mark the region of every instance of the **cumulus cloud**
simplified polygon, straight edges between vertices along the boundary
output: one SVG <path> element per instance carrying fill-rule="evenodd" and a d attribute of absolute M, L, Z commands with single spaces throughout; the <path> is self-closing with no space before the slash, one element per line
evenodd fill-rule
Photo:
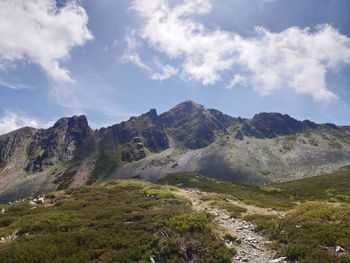
<path fill-rule="evenodd" d="M 46 127 L 50 125 L 49 123 L 45 124 L 41 123 L 37 120 L 33 118 L 28 117 L 19 115 L 16 113 L 9 111 L 8 111 L 2 116 L 0 116 L 0 134 L 4 134 L 15 130 L 26 126 L 37 128 L 41 126 L 42 127 Z"/>
<path fill-rule="evenodd" d="M 0 0 L 0 66 L 5 69 L 8 64 L 14 63 L 18 61 L 28 61 L 39 65 L 54 81 L 68 83 L 73 81 L 68 70 L 61 66 L 62 61 L 68 59 L 70 52 L 73 47 L 84 45 L 87 41 L 92 39 L 93 37 L 87 27 L 88 19 L 85 9 L 82 8 L 77 1 L 70 1 L 61 8 L 56 8 L 56 0 Z"/>
<path fill-rule="evenodd" d="M 212 4 L 210 0 L 177 1 L 161 0 L 148 1 L 144 0 L 133 0 L 130 8 L 144 19 L 144 25 L 136 31 L 137 41 L 161 54 L 165 54 L 169 59 L 180 63 L 177 70 L 172 72 L 172 76 L 178 73 L 187 79 L 200 81 L 204 85 L 212 85 L 224 80 L 224 75 L 231 74 L 232 78 L 226 86 L 230 88 L 239 85 L 253 86 L 260 94 L 267 95 L 278 89 L 289 88 L 300 94 L 309 94 L 317 101 L 326 101 L 337 97 L 327 85 L 326 78 L 328 72 L 350 62 L 350 39 L 343 35 L 330 25 L 320 25 L 315 28 L 304 28 L 292 27 L 280 32 L 275 33 L 261 27 L 257 27 L 255 37 L 245 38 L 234 32 L 225 31 L 220 29 L 210 29 L 196 19 L 196 16 L 209 13 L 212 9 Z M 148 67 L 136 52 L 137 46 L 133 46 L 133 56 L 130 61 L 144 69 Z"/>

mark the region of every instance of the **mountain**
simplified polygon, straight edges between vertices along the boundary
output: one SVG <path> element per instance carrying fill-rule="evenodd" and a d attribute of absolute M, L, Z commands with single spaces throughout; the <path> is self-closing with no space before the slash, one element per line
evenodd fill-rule
<path fill-rule="evenodd" d="M 187 171 L 199 172 L 203 175 L 245 184 L 263 184 L 289 181 L 333 171 L 350 164 L 350 127 L 342 127 L 331 124 L 317 124 L 307 120 L 299 121 L 289 116 L 278 113 L 262 113 L 255 115 L 252 119 L 234 118 L 214 109 L 210 109 L 191 101 L 186 101 L 159 116 L 154 108 L 147 113 L 112 126 L 95 130 L 91 129 L 85 116 L 76 116 L 60 119 L 50 129 L 37 129 L 26 127 L 10 133 L 0 136 L 0 201 L 9 201 L 50 191 L 64 189 L 103 180 L 118 178 L 143 178 L 154 182 L 169 173 Z"/>

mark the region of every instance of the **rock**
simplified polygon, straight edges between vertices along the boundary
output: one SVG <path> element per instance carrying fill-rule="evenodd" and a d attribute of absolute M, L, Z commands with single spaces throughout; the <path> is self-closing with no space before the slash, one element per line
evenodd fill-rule
<path fill-rule="evenodd" d="M 227 220 L 230 219 L 230 216 L 226 215 L 225 215 L 221 216 L 222 221 L 223 220 Z"/>
<path fill-rule="evenodd" d="M 249 262 L 249 259 L 248 258 L 244 258 L 243 257 L 242 262 Z"/>
<path fill-rule="evenodd" d="M 46 197 L 42 196 L 38 198 L 38 203 L 44 203 L 45 202 L 45 198 Z"/>
<path fill-rule="evenodd" d="M 1 214 L 5 214 L 5 209 L 3 207 L 1 210 Z"/>
<path fill-rule="evenodd" d="M 344 250 L 341 246 L 336 246 L 336 250 L 335 248 L 336 253 L 345 252 L 345 248 Z"/>
<path fill-rule="evenodd" d="M 269 261 L 269 263 L 284 263 L 286 261 L 287 257 L 282 257 Z"/>

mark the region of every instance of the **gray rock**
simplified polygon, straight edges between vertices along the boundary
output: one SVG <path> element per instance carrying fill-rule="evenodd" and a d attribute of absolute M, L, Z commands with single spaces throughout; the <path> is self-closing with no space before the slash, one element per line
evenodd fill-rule
<path fill-rule="evenodd" d="M 336 246 L 336 250 L 335 248 L 336 253 L 345 252 L 345 249 L 340 246 Z"/>
<path fill-rule="evenodd" d="M 269 261 L 269 263 L 282 263 L 286 262 L 287 257 L 282 257 Z"/>

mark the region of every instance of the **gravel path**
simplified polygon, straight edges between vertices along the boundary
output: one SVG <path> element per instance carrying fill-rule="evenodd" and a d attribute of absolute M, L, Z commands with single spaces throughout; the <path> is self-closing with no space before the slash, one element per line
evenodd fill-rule
<path fill-rule="evenodd" d="M 233 263 L 244 262 L 259 263 L 280 262 L 284 262 L 284 259 L 274 259 L 274 253 L 266 246 L 269 242 L 265 237 L 254 231 L 254 227 L 251 223 L 237 218 L 232 218 L 223 210 L 215 208 L 211 208 L 208 202 L 204 202 L 200 200 L 200 196 L 205 195 L 205 194 L 196 189 L 182 189 L 181 194 L 191 201 L 193 208 L 198 211 L 205 211 L 211 214 L 215 217 L 214 221 L 226 231 L 234 237 L 238 237 L 234 243 L 226 241 L 227 246 L 234 246 L 237 251 L 237 253 L 232 260 Z"/>

